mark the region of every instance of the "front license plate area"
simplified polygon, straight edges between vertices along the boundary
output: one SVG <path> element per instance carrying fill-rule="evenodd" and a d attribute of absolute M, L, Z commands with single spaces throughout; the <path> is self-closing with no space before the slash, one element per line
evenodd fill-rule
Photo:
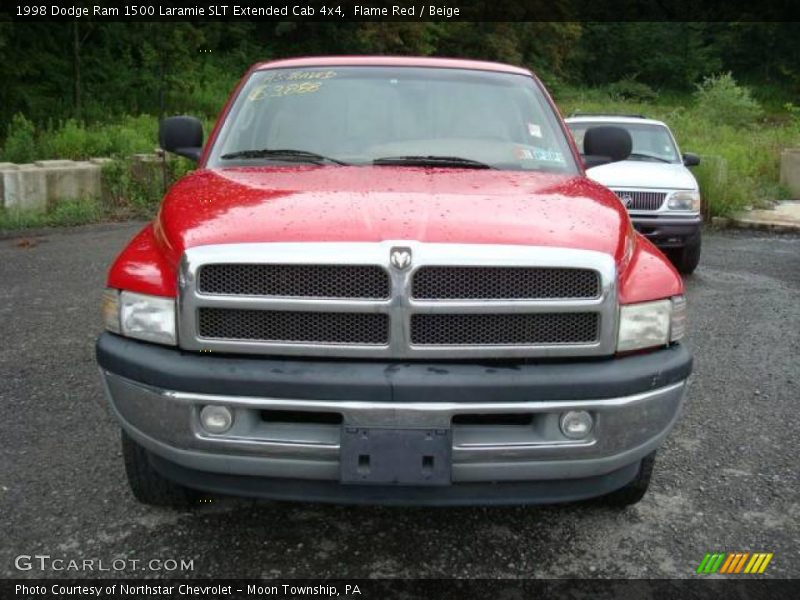
<path fill-rule="evenodd" d="M 451 484 L 451 431 L 447 429 L 395 429 L 348 427 L 342 427 L 340 450 L 340 481 L 346 484 L 386 484 L 431 486 Z"/>

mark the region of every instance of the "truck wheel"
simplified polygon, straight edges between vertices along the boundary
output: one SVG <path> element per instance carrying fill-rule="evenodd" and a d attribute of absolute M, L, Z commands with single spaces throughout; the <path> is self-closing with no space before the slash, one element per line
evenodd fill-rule
<path fill-rule="evenodd" d="M 647 491 L 650 483 L 655 461 L 656 452 L 654 451 L 642 459 L 637 477 L 625 486 L 598 499 L 603 505 L 616 508 L 623 508 L 637 503 L 643 498 Z"/>
<path fill-rule="evenodd" d="M 680 273 L 686 275 L 693 273 L 699 263 L 701 251 L 701 235 L 695 237 L 690 239 L 683 248 L 676 250 L 671 258 L 673 263 Z"/>
<path fill-rule="evenodd" d="M 197 495 L 194 491 L 174 483 L 161 476 L 150 464 L 147 451 L 122 431 L 121 439 L 124 464 L 129 486 L 134 496 L 139 502 L 150 505 L 174 507 L 186 507 L 193 504 Z"/>

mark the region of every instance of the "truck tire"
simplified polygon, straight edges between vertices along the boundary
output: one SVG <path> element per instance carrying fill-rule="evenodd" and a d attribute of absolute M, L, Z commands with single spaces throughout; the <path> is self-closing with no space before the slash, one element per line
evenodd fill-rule
<path fill-rule="evenodd" d="M 690 275 L 697 267 L 699 263 L 701 251 L 701 237 L 699 234 L 693 238 L 689 239 L 684 247 L 675 251 L 671 257 L 674 265 L 681 274 Z"/>
<path fill-rule="evenodd" d="M 603 505 L 615 508 L 623 508 L 637 503 L 643 498 L 647 491 L 650 483 L 655 461 L 656 452 L 655 451 L 641 459 L 639 471 L 636 477 L 629 483 L 625 486 L 598 499 Z"/>
<path fill-rule="evenodd" d="M 147 451 L 122 431 L 121 435 L 122 451 L 129 486 L 135 498 L 141 503 L 150 505 L 180 508 L 189 506 L 195 503 L 197 495 L 194 491 L 174 483 L 161 476 L 151 465 L 148 456 Z"/>

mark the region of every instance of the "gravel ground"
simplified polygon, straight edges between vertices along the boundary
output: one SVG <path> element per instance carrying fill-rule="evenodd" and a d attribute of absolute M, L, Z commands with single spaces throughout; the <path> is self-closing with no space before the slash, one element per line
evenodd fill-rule
<path fill-rule="evenodd" d="M 44 554 L 67 559 L 194 559 L 194 569 L 171 574 L 188 577 L 578 577 L 690 577 L 706 551 L 774 551 L 768 577 L 800 577 L 799 437 L 795 427 L 800 398 L 800 237 L 751 233 L 707 232 L 700 269 L 688 281 L 691 322 L 690 343 L 695 350 L 696 368 L 682 420 L 661 451 L 650 493 L 640 504 L 620 512 L 588 505 L 533 508 L 407 509 L 288 504 L 222 498 L 183 512 L 139 506 L 128 493 L 119 449 L 118 430 L 103 401 L 92 347 L 99 330 L 99 298 L 108 264 L 141 224 L 129 223 L 63 230 L 32 237 L 0 240 L 0 526 L 0 577 L 81 575 L 50 570 L 20 572 L 14 568 L 14 556 Z M 127 576 L 161 576 L 165 571 L 128 571 Z"/>

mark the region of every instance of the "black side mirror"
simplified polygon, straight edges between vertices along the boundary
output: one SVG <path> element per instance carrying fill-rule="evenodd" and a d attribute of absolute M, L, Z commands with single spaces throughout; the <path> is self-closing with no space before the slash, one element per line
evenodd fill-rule
<path fill-rule="evenodd" d="M 159 126 L 159 145 L 165 150 L 198 162 L 201 155 L 203 142 L 203 133 L 202 124 L 197 118 L 189 116 L 176 116 L 163 119 Z"/>
<path fill-rule="evenodd" d="M 683 160 L 683 164 L 688 167 L 697 166 L 700 164 L 700 158 L 697 154 L 687 152 L 682 155 Z"/>
<path fill-rule="evenodd" d="M 632 149 L 632 140 L 629 132 L 625 128 L 610 126 L 600 126 L 587 129 L 583 141 L 584 151 L 584 163 L 587 168 L 624 160 L 630 156 Z"/>

